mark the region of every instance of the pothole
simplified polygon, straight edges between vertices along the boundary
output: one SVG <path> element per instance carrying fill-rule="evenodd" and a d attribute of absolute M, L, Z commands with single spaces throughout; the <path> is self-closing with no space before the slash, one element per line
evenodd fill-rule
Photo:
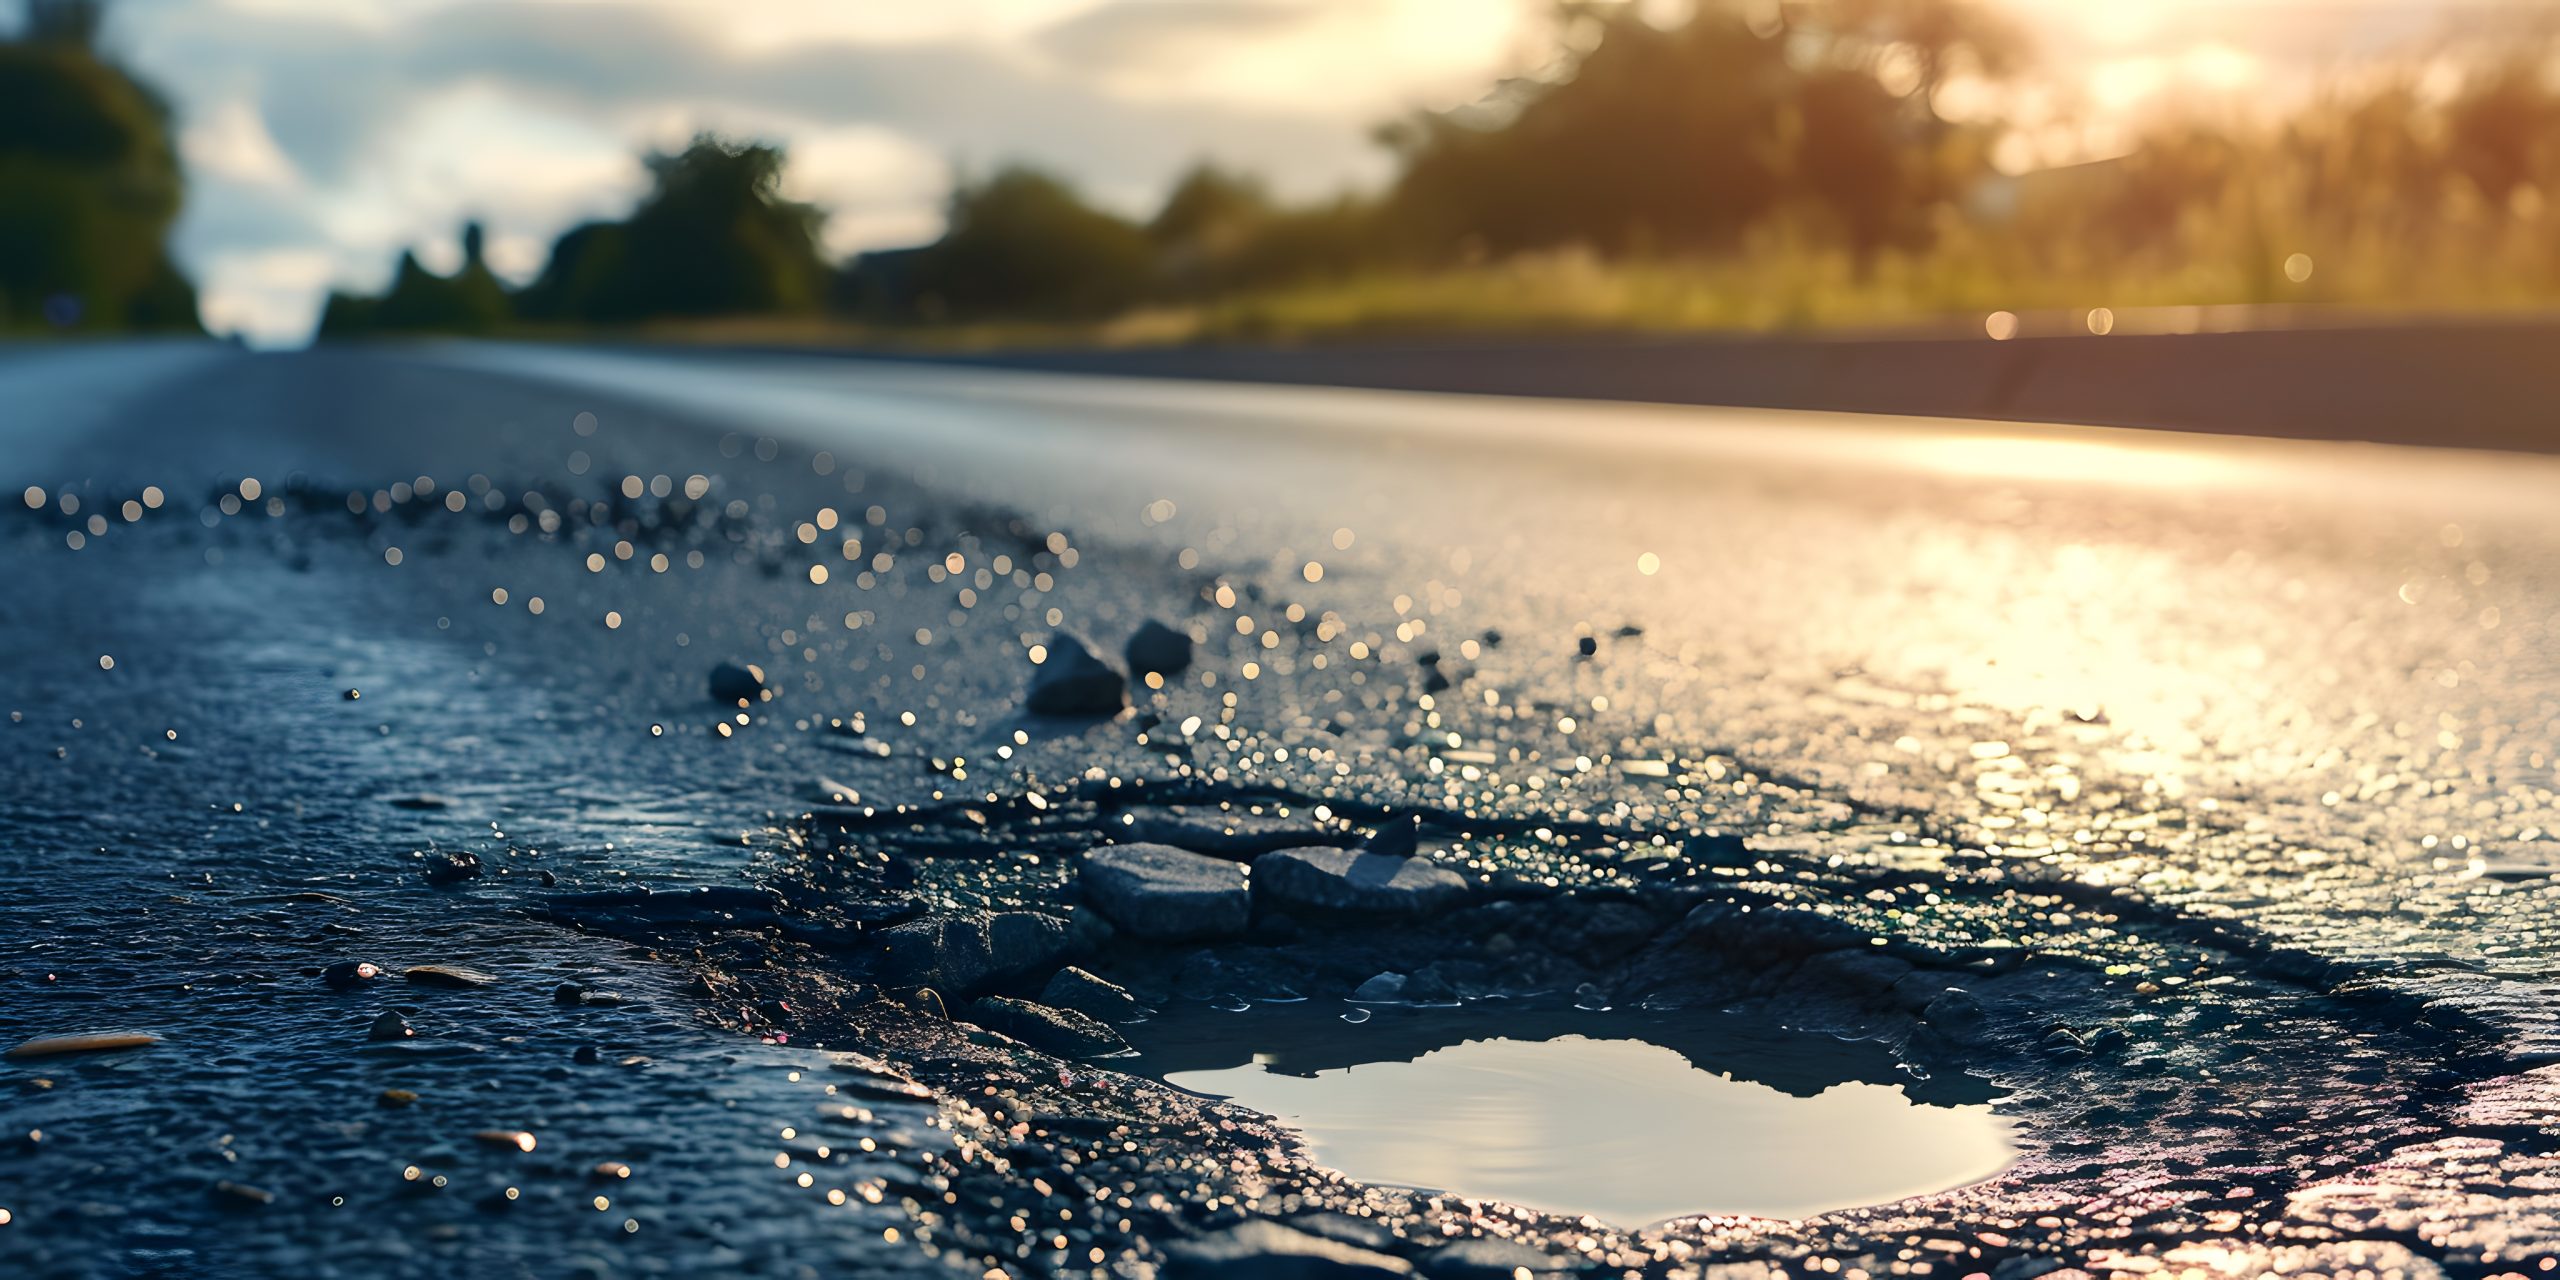
<path fill-rule="evenodd" d="M 1312 1161 L 1360 1181 L 1511 1204 L 1633 1228 L 1697 1214 L 1796 1219 L 1951 1189 L 1997 1175 L 2016 1155 L 2011 1120 L 1994 1112 L 1992 1088 L 1970 1077 L 1927 1078 L 1878 1047 L 1728 1014 L 1668 1018 L 1527 1007 L 1499 999 L 1461 1008 L 1352 1010 L 1327 1002 L 1260 1006 L 1238 1013 L 1184 1004 L 1127 1029 L 1142 1071 L 1188 1092 L 1226 1100 L 1269 1115 L 1300 1136 Z"/>

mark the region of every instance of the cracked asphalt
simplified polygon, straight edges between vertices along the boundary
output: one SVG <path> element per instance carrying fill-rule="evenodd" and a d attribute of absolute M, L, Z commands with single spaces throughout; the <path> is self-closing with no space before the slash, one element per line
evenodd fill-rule
<path fill-rule="evenodd" d="M 1943 1275 L 2540 1275 L 2560 1253 L 2560 937 L 2550 925 L 2560 714 L 2560 464 L 2520 456 L 2007 425 L 1081 378 L 817 358 L 442 345 L 269 354 L 155 345 L 0 354 L 0 712 L 0 1040 L 136 1030 L 156 1044 L 0 1063 L 0 1264 L 25 1275 L 508 1274 L 1342 1274 Z M 1734 1016 L 1846 1038 L 1924 1082 L 1998 1092 L 2024 1153 L 1986 1183 L 1800 1222 L 1701 1217 L 1635 1229 L 1342 1179 L 1265 1119 L 998 1032 L 978 995 L 1038 996 L 1072 962 L 1163 1010 L 1337 1001 L 1381 971 L 1482 1017 L 1664 1028 Z M 1263 913 L 1229 935 L 1169 942 L 1112 929 L 1078 886 L 1087 849 L 1146 840 L 1227 858 L 1384 832 L 1467 881 L 1466 897 L 1403 925 Z M 1080 635 L 1110 664 L 1149 619 L 1189 635 L 1194 661 L 1108 717 L 1027 715 L 1032 657 Z M 1038 945 L 969 952 L 969 930 L 1021 912 L 1049 921 Z M 707 696 L 721 662 L 763 673 L 744 707 Z"/>

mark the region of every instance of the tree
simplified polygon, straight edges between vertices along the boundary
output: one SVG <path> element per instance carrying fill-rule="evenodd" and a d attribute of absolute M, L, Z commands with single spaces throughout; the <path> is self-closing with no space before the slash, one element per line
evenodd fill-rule
<path fill-rule="evenodd" d="M 37 0 L 29 6 L 25 39 L 0 43 L 0 328 L 35 326 L 197 328 L 193 292 L 167 256 L 164 239 L 182 204 L 183 181 L 171 138 L 169 110 L 152 90 L 100 56 L 91 45 L 99 14 L 95 2 Z"/>
<path fill-rule="evenodd" d="M 806 311 L 818 305 L 829 274 L 817 245 L 824 214 L 812 206 L 787 200 L 778 193 L 786 154 L 776 146 L 729 141 L 704 133 L 681 152 L 653 154 L 646 161 L 654 187 L 612 238 L 613 259 L 577 264 L 588 283 L 576 312 L 583 319 L 604 322 Z M 581 257 L 599 247 L 590 236 Z"/>
<path fill-rule="evenodd" d="M 504 327 L 513 313 L 510 297 L 484 261 L 485 236 L 480 223 L 467 223 L 462 234 L 464 265 L 451 277 L 435 275 L 418 262 L 413 252 L 403 251 L 390 286 L 379 299 L 333 294 L 323 312 L 319 333 L 324 339 L 400 333 L 486 334 Z"/>
<path fill-rule="evenodd" d="M 1954 129 L 1933 108 L 1939 87 L 1958 74 L 1998 78 L 2015 69 L 2022 49 L 2010 27 L 1968 0 L 1826 0 L 1755 9 L 1709 0 L 1675 27 L 1654 27 L 1633 6 L 1569 3 L 1564 7 L 1581 52 L 1553 78 L 1516 81 L 1474 108 L 1409 118 L 1383 132 L 1404 163 L 1389 209 L 1413 246 L 1465 246 L 1496 254 L 1580 243 L 1609 253 L 1728 251 L 1749 228 L 1791 206 L 1819 209 L 1865 264 L 1880 248 L 1921 242 L 1930 208 L 1952 198 L 1949 155 L 1979 153 L 1947 146 Z"/>
<path fill-rule="evenodd" d="M 1006 312 L 1056 318 L 1102 314 L 1130 305 L 1144 295 L 1152 282 L 1152 251 L 1146 233 L 1129 221 L 1091 207 L 1067 184 L 1036 170 L 1015 165 L 981 181 L 960 183 L 949 200 L 946 234 L 920 254 L 908 278 L 917 310 L 928 315 L 977 316 Z"/>

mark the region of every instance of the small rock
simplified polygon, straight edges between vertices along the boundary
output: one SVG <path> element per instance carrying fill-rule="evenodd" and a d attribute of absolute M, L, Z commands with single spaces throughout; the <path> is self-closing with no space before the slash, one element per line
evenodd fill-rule
<path fill-rule="evenodd" d="M 883 949 L 875 974 L 881 985 L 892 988 L 931 987 L 954 999 L 1061 965 L 1078 947 L 1067 920 L 1037 912 L 990 913 L 979 911 L 932 917 L 892 927 L 881 934 Z"/>
<path fill-rule="evenodd" d="M 709 694 L 715 702 L 732 707 L 749 706 L 768 698 L 764 671 L 759 666 L 724 661 L 714 667 L 709 676 Z"/>
<path fill-rule="evenodd" d="M 85 1033 L 33 1038 L 14 1047 L 4 1055 L 10 1059 L 26 1059 L 74 1053 L 107 1051 L 145 1047 L 159 1043 L 160 1038 L 154 1034 L 134 1032 L 111 1032 L 107 1033 Z"/>
<path fill-rule="evenodd" d="M 487 1129 L 473 1132 L 472 1138 L 486 1145 L 501 1148 L 510 1148 L 523 1152 L 532 1152 L 538 1144 L 535 1135 L 528 1131 L 503 1129 Z"/>
<path fill-rule="evenodd" d="M 1130 1052 L 1130 1046 L 1109 1026 L 1085 1014 L 1013 998 L 994 997 L 977 1000 L 971 1007 L 973 1019 L 983 1026 L 1049 1053 L 1068 1058 L 1095 1058 Z"/>
<path fill-rule="evenodd" d="M 1070 966 L 1056 973 L 1043 988 L 1040 998 L 1043 1003 L 1056 1008 L 1072 1010 L 1105 1023 L 1125 1022 L 1140 1017 L 1144 1009 L 1127 990 L 1086 970 Z"/>
<path fill-rule="evenodd" d="M 1420 824 L 1418 815 L 1407 814 L 1382 819 L 1376 830 L 1363 844 L 1364 851 L 1381 855 L 1401 858 L 1414 856 L 1418 849 Z"/>
<path fill-rule="evenodd" d="M 271 1191 L 259 1187 L 224 1180 L 216 1182 L 213 1188 L 214 1195 L 228 1206 L 236 1208 L 253 1208 L 266 1206 L 274 1201 L 276 1195 Z"/>
<path fill-rule="evenodd" d="M 588 990 L 581 993 L 578 1001 L 581 1005 L 591 1007 L 617 1007 L 626 1003 L 626 999 L 622 994 L 606 991 Z"/>
<path fill-rule="evenodd" d="M 1363 982 L 1348 998 L 1353 1003 L 1384 1004 L 1401 1002 L 1409 978 L 1404 974 L 1392 972 L 1382 972 Z"/>
<path fill-rule="evenodd" d="M 369 1027 L 367 1038 L 373 1042 L 407 1040 L 414 1035 L 413 1029 L 398 1012 L 386 1010 L 377 1017 Z"/>
<path fill-rule="evenodd" d="M 482 868 L 478 855 L 469 851 L 440 851 L 428 854 L 423 874 L 429 885 L 443 886 L 456 885 L 482 876 Z"/>
<path fill-rule="evenodd" d="M 329 965 L 322 970 L 321 979 L 330 990 L 342 992 L 349 991 L 367 984 L 378 978 L 380 970 L 371 962 L 341 961 Z"/>
<path fill-rule="evenodd" d="M 1188 634 L 1151 619 L 1142 625 L 1127 643 L 1124 651 L 1130 673 L 1142 676 L 1148 674 L 1172 675 L 1186 670 L 1192 662 L 1193 641 Z"/>
<path fill-rule="evenodd" d="M 1456 873 L 1422 858 L 1324 847 L 1309 847 L 1275 851 L 1254 860 L 1251 880 L 1255 896 L 1292 909 L 1385 915 L 1417 916 L 1435 913 L 1467 898 L 1469 883 Z"/>
<path fill-rule="evenodd" d="M 1959 1043 L 1977 1041 L 1987 1030 L 1988 1018 L 1978 999 L 1963 988 L 1950 988 L 1929 1002 L 1922 1014 L 1927 1025 L 1941 1034 Z"/>
<path fill-rule="evenodd" d="M 1251 918 L 1250 871 L 1243 865 L 1160 844 L 1103 846 L 1086 852 L 1079 867 L 1078 884 L 1085 897 L 1113 923 L 1138 936 L 1161 939 L 1217 936 L 1242 932 Z"/>
<path fill-rule="evenodd" d="M 1684 851 L 1691 864 L 1701 867 L 1748 865 L 1749 851 L 1744 838 L 1737 834 L 1718 832 L 1704 832 L 1691 835 L 1684 842 Z"/>
<path fill-rule="evenodd" d="M 601 1062 L 601 1051 L 598 1046 L 591 1044 L 579 1045 L 573 1052 L 573 1062 L 582 1065 L 595 1065 Z"/>
<path fill-rule="evenodd" d="M 386 1108 L 404 1108 L 415 1103 L 420 1095 L 413 1091 L 397 1088 L 386 1088 L 378 1096 L 378 1104 Z"/>
<path fill-rule="evenodd" d="M 555 986 L 553 996 L 555 1003 L 566 1005 L 582 1004 L 588 989 L 579 983 L 565 981 Z"/>
<path fill-rule="evenodd" d="M 452 797 L 433 793 L 417 793 L 386 797 L 386 803 L 396 808 L 417 811 L 433 811 L 451 808 L 457 803 Z"/>
<path fill-rule="evenodd" d="M 1165 1243 L 1164 1280 L 1379 1280 L 1413 1275 L 1413 1266 L 1400 1258 L 1302 1232 L 1267 1219 L 1251 1219 L 1209 1235 Z"/>
<path fill-rule="evenodd" d="M 1577 650 L 1580 656 L 1585 657 L 1595 656 L 1597 651 L 1597 641 L 1595 637 L 1586 635 L 1578 638 L 1577 643 Z"/>
<path fill-rule="evenodd" d="M 1031 714 L 1062 716 L 1108 716 L 1117 714 L 1125 707 L 1125 685 L 1121 676 L 1099 660 L 1079 637 L 1060 630 L 1049 638 L 1045 660 L 1035 666 L 1023 706 Z"/>
<path fill-rule="evenodd" d="M 457 989 L 487 987 L 496 983 L 495 977 L 485 972 L 463 966 L 431 965 L 410 966 L 405 972 L 406 980 L 416 984 Z"/>

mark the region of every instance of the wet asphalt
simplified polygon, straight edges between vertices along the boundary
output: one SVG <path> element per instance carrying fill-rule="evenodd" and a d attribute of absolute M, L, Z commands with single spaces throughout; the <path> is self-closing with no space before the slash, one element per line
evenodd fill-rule
<path fill-rule="evenodd" d="M 1094 379 L 802 358 L 442 347 L 272 354 L 161 346 L 0 356 L 0 625 L 10 657 L 0 687 L 0 1039 L 136 1029 L 157 1045 L 0 1065 L 0 1263 L 36 1275 L 1153 1272 L 1244 1218 L 1273 1217 L 1434 1274 L 1463 1274 L 1441 1239 L 1512 1237 L 1543 1272 L 2033 1275 L 2049 1271 L 2535 1275 L 2559 1249 L 2560 957 L 2550 924 L 2560 689 L 2560 465 L 2516 456 L 1974 424 Z M 870 929 L 908 916 L 1076 906 L 1074 854 L 1139 825 L 1200 845 L 1264 827 L 1338 843 L 1390 813 L 1421 816 L 1424 854 L 1473 877 L 1488 902 L 1425 930 L 1271 929 L 1215 947 L 1096 946 L 1083 960 L 1157 1004 L 1335 1000 L 1381 967 L 1428 974 L 1453 996 L 1763 1012 L 1997 1085 L 2027 1136 L 2019 1165 L 1977 1187 L 1797 1224 L 1711 1218 L 1634 1231 L 1341 1182 L 1258 1123 L 1096 1064 L 1068 1065 L 910 1007 L 869 965 Z M 1029 649 L 1067 628 L 1108 657 L 1148 618 L 1192 632 L 1197 665 L 1100 723 L 1023 716 Z M 780 891 L 793 928 L 564 927 L 556 898 L 636 886 Z M 1877 995 L 1843 939 L 1983 1002 L 1979 1029 Z M 724 710 L 704 690 L 717 662 L 757 663 L 773 699 Z M 485 985 L 410 981 L 418 965 L 475 970 Z M 321 974 L 344 961 L 382 974 L 335 991 Z"/>

